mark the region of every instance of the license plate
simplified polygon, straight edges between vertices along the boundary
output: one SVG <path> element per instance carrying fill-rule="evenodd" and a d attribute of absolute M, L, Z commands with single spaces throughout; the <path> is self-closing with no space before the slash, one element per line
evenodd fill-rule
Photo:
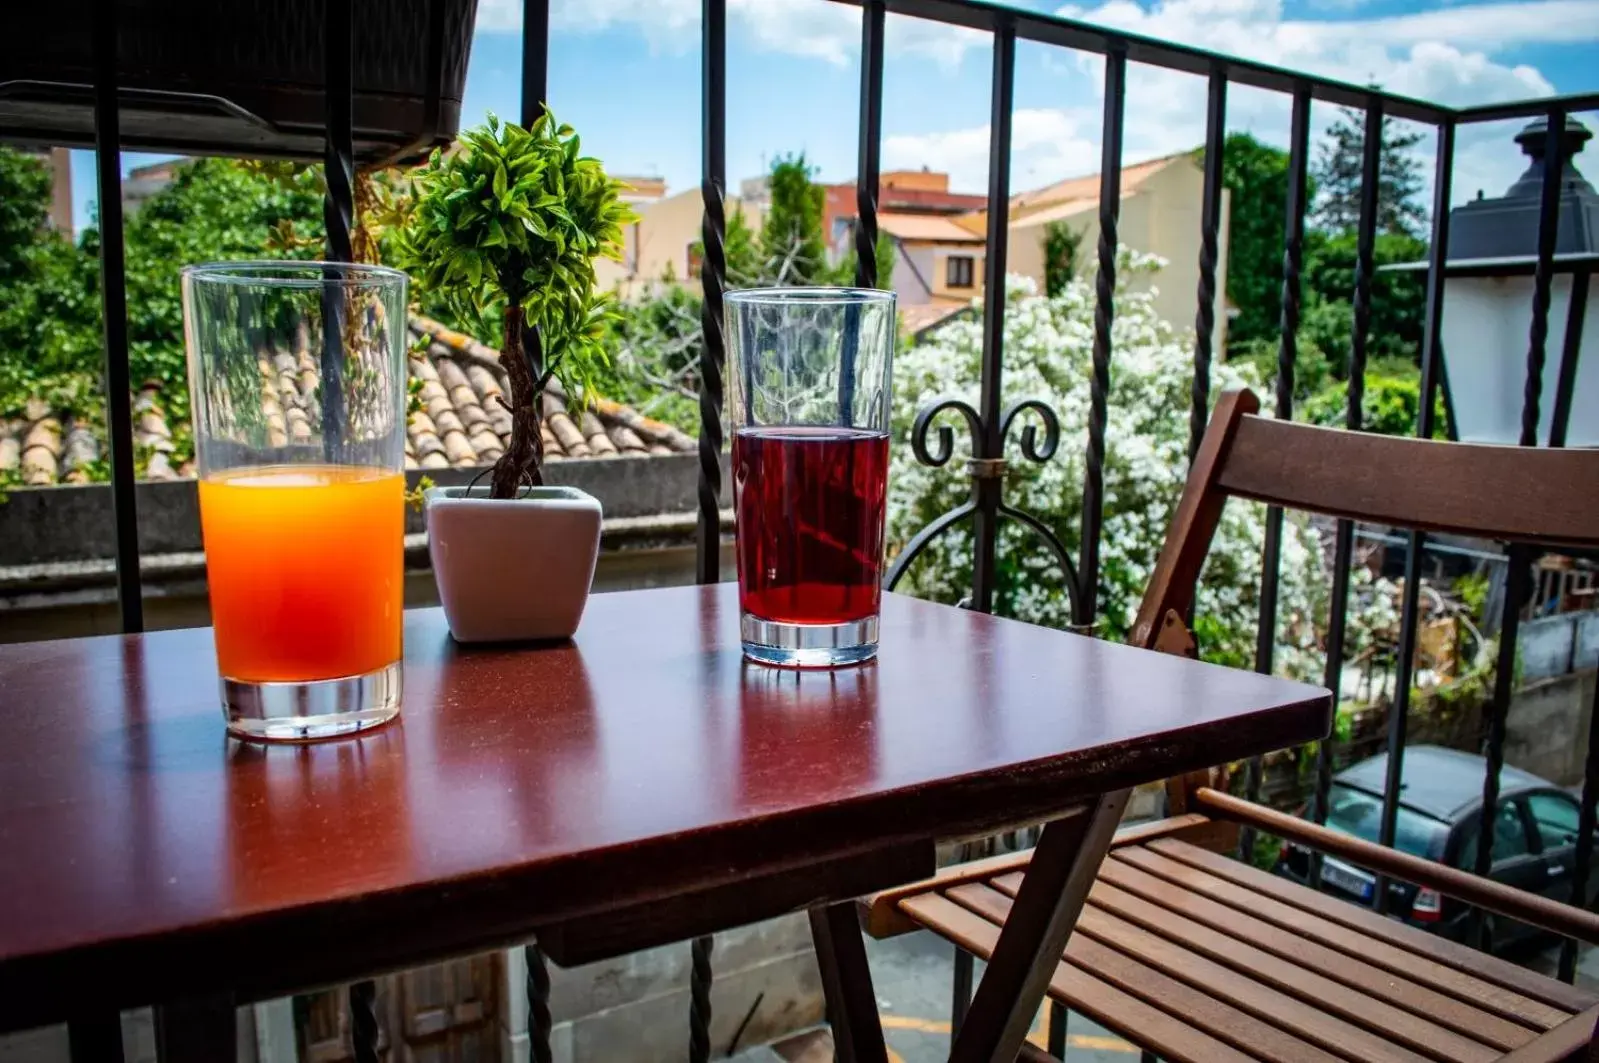
<path fill-rule="evenodd" d="M 1361 871 L 1340 862 L 1328 858 L 1323 861 L 1321 873 L 1322 881 L 1344 891 L 1355 895 L 1364 901 L 1369 901 L 1373 896 L 1375 883 L 1373 878 Z"/>

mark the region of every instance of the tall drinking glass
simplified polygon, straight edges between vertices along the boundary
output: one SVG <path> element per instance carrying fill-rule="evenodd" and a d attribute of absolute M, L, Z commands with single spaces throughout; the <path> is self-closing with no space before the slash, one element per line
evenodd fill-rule
<path fill-rule="evenodd" d="M 406 274 L 365 265 L 274 262 L 199 265 L 183 269 L 184 316 L 201 516 L 224 713 L 229 731 L 247 739 L 308 740 L 352 733 L 387 722 L 399 711 L 404 514 L 403 446 L 406 411 Z"/>
<path fill-rule="evenodd" d="M 726 294 L 729 353 L 729 402 L 743 652 L 752 660 L 781 666 L 826 667 L 859 663 L 877 655 L 886 500 L 895 298 L 892 292 L 841 288 L 783 288 L 736 291 Z"/>

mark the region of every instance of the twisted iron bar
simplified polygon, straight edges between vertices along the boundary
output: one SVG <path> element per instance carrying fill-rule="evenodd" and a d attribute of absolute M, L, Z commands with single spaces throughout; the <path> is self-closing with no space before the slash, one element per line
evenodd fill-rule
<path fill-rule="evenodd" d="M 706 180 L 701 187 L 706 206 L 702 234 L 704 253 L 702 264 L 702 322 L 704 350 L 700 366 L 698 459 L 700 468 L 698 487 L 698 514 L 702 540 L 698 560 L 699 582 L 715 582 L 719 574 L 721 455 L 724 439 L 722 423 L 726 342 L 724 327 L 725 247 L 724 243 L 725 211 L 720 180 Z"/>
<path fill-rule="evenodd" d="M 1209 82 L 1198 291 L 1195 324 L 1195 365 L 1191 388 L 1189 451 L 1190 464 L 1194 460 L 1207 426 L 1213 344 L 1215 330 L 1216 274 L 1219 258 L 1219 232 L 1223 169 L 1227 80 L 1225 67 L 1218 63 L 1212 70 Z"/>
<path fill-rule="evenodd" d="M 378 1063 L 379 1026 L 376 1010 L 376 983 L 372 980 L 363 980 L 350 985 L 348 993 L 351 1016 L 351 1034 L 354 1057 L 357 1063 Z"/>
<path fill-rule="evenodd" d="M 1004 449 L 1013 427 L 1026 413 L 1036 415 L 1037 423 L 1024 423 L 1018 446 L 1026 459 L 1042 465 L 1057 454 L 1061 430 L 1057 413 L 1040 399 L 1024 399 L 1007 407 L 1000 418 L 998 453 L 988 452 L 982 416 L 968 401 L 954 397 L 942 397 L 921 407 L 912 425 L 911 448 L 919 463 L 935 469 L 947 465 L 955 453 L 955 430 L 947 424 L 934 424 L 942 414 L 957 413 L 967 426 L 973 456 L 968 470 L 975 484 L 982 479 L 1002 477 L 1005 469 Z M 936 517 L 916 533 L 896 557 L 884 579 L 884 588 L 893 591 L 918 556 L 945 531 L 979 512 L 976 490 L 973 498 Z M 1053 530 L 1036 517 L 999 501 L 994 514 L 1017 522 L 1040 538 L 1062 568 L 1074 618 L 1078 611 L 1078 573 L 1065 547 Z"/>
<path fill-rule="evenodd" d="M 1092 624 L 1097 607 L 1100 534 L 1103 515 L 1103 467 L 1108 411 L 1121 183 L 1121 163 L 1127 54 L 1125 48 L 1108 51 L 1105 61 L 1105 106 L 1102 130 L 1102 159 L 1099 205 L 1099 233 L 1088 433 L 1086 452 L 1082 521 L 1079 609 L 1072 618 L 1079 627 Z"/>
<path fill-rule="evenodd" d="M 549 1004 L 551 982 L 547 962 L 540 947 L 535 943 L 524 947 L 526 971 L 525 993 L 528 1010 L 529 1038 L 533 1063 L 551 1063 L 552 1057 L 551 1037 L 552 1031 L 552 1022 Z"/>
<path fill-rule="evenodd" d="M 691 968 L 690 1035 L 689 1056 L 691 1063 L 705 1063 L 710 1054 L 709 1032 L 712 1015 L 710 992 L 713 977 L 711 963 L 711 955 L 714 943 L 710 936 L 694 938 L 691 947 Z"/>

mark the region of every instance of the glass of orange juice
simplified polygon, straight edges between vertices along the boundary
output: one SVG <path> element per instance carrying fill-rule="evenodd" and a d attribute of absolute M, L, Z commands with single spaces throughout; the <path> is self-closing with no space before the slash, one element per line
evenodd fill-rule
<path fill-rule="evenodd" d="M 332 263 L 260 262 L 195 265 L 183 269 L 183 303 L 201 518 L 223 706 L 229 731 L 244 739 L 303 741 L 354 733 L 390 721 L 400 710 L 404 510 L 403 452 L 407 397 L 406 274 L 381 267 Z"/>

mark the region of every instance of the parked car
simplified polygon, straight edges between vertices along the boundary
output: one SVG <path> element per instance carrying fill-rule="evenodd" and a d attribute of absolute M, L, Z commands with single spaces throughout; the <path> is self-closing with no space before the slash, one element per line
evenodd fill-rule
<path fill-rule="evenodd" d="M 1566 790 L 1527 772 L 1506 765 L 1500 774 L 1501 794 L 1494 818 L 1492 880 L 1570 904 L 1580 815 L 1578 801 Z M 1405 749 L 1394 842 L 1399 850 L 1470 871 L 1475 867 L 1486 763 L 1482 756 L 1436 746 L 1418 746 Z M 1378 841 L 1388 760 L 1386 752 L 1356 764 L 1336 776 L 1329 794 L 1327 827 L 1370 841 Z M 1464 940 L 1468 929 L 1467 905 L 1408 883 L 1390 882 L 1390 914 L 1457 941 Z M 1327 855 L 1319 872 L 1324 892 L 1364 905 L 1374 905 L 1377 876 L 1342 860 Z M 1308 885 L 1312 864 L 1310 850 L 1290 842 L 1283 847 L 1278 872 Z M 1495 948 L 1537 934 L 1535 928 L 1487 913 L 1491 946 Z M 1584 901 L 1590 905 L 1599 890 L 1599 873 L 1591 876 Z"/>

